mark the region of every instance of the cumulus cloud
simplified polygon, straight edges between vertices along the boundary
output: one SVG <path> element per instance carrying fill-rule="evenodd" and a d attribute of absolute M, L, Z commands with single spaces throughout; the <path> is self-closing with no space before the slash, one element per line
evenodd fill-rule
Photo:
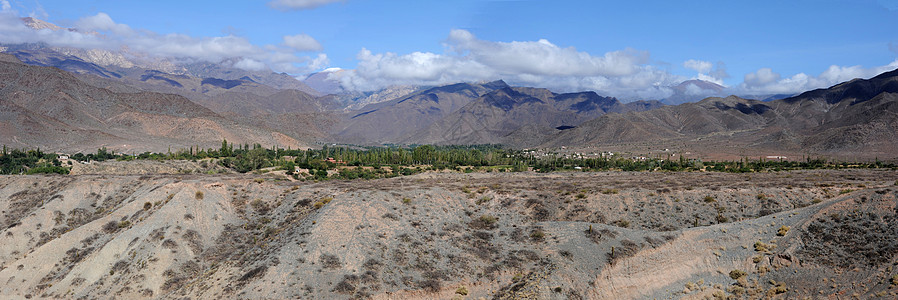
<path fill-rule="evenodd" d="M 774 72 L 769 68 L 762 68 L 757 71 L 745 75 L 744 82 L 738 87 L 737 91 L 746 94 L 792 94 L 814 89 L 830 87 L 839 83 L 857 78 L 869 78 L 888 71 L 898 68 L 898 59 L 886 65 L 869 68 L 865 68 L 861 66 L 841 66 L 833 65 L 817 76 L 813 76 L 803 73 L 799 73 L 787 78 L 783 78 L 779 73 Z"/>
<path fill-rule="evenodd" d="M 265 63 L 252 59 L 244 58 L 233 64 L 233 66 L 244 70 L 253 71 L 260 71 L 264 70 L 268 67 Z"/>
<path fill-rule="evenodd" d="M 451 31 L 448 41 L 451 48 L 459 53 L 469 53 L 470 58 L 500 70 L 538 75 L 579 76 L 619 76 L 635 74 L 638 70 L 638 65 L 647 63 L 649 55 L 647 51 L 639 51 L 631 49 L 606 53 L 604 56 L 593 56 L 585 52 L 579 52 L 574 47 L 561 48 L 544 39 L 536 41 L 518 42 L 496 42 L 480 40 L 468 31 L 456 29 Z"/>
<path fill-rule="evenodd" d="M 83 18 L 76 22 L 76 27 L 82 30 L 105 32 L 110 32 L 121 35 L 130 35 L 134 33 L 132 29 L 128 25 L 115 23 L 108 14 L 100 12 L 96 15 Z"/>
<path fill-rule="evenodd" d="M 297 55 L 296 51 L 320 51 L 321 47 L 311 36 L 303 35 L 285 37 L 285 44 L 280 46 L 272 45 L 261 46 L 253 44 L 246 38 L 233 35 L 213 37 L 197 37 L 181 34 L 160 34 L 150 31 L 133 29 L 128 25 L 115 22 L 108 14 L 102 12 L 95 15 L 82 18 L 75 22 L 77 31 L 44 29 L 35 30 L 25 26 L 15 12 L 3 11 L 0 15 L 0 35 L 5 43 L 15 44 L 24 43 L 44 43 L 51 46 L 91 49 L 102 49 L 116 51 L 125 49 L 129 52 L 180 61 L 196 61 L 221 62 L 227 59 L 235 59 L 234 67 L 249 70 L 263 70 L 269 68 L 277 72 L 300 73 L 307 73 L 326 67 L 326 59 Z"/>
<path fill-rule="evenodd" d="M 407 54 L 385 53 L 374 53 L 364 48 L 357 54 L 358 66 L 354 71 L 334 74 L 346 90 L 373 90 L 396 84 L 438 85 L 464 81 L 474 81 L 503 79 L 513 84 L 545 87 L 558 91 L 572 91 L 593 90 L 601 93 L 617 95 L 627 99 L 656 99 L 672 92 L 664 87 L 683 79 L 649 65 L 649 52 L 630 49 L 609 52 L 602 55 L 594 55 L 569 47 L 560 47 L 544 39 L 533 41 L 497 42 L 477 39 L 472 33 L 465 30 L 452 30 L 446 41 L 448 53 L 415 52 Z"/>
<path fill-rule="evenodd" d="M 316 58 L 311 60 L 308 64 L 308 68 L 312 69 L 313 70 L 318 70 L 325 69 L 330 64 L 330 60 L 329 59 L 325 53 L 319 53 L 317 57 Z"/>
<path fill-rule="evenodd" d="M 706 74 L 710 72 L 713 66 L 714 65 L 710 62 L 691 59 L 684 62 L 683 65 L 685 68 L 693 70 L 701 74 Z"/>
<path fill-rule="evenodd" d="M 285 36 L 283 38 L 285 45 L 294 49 L 298 51 L 321 51 L 322 47 L 320 43 L 312 37 L 306 34 L 297 34 L 299 35 Z"/>
<path fill-rule="evenodd" d="M 691 79 L 696 79 L 704 81 L 712 82 L 719 85 L 724 86 L 723 79 L 730 77 L 726 71 L 726 67 L 723 62 L 719 62 L 716 64 L 706 61 L 691 59 L 683 62 L 683 67 L 697 72 L 698 74 Z"/>
<path fill-rule="evenodd" d="M 781 75 L 773 72 L 771 68 L 761 68 L 755 72 L 746 74 L 743 81 L 748 86 L 762 86 L 776 81 L 780 79 Z"/>
<path fill-rule="evenodd" d="M 268 5 L 274 8 L 284 10 L 292 10 L 313 9 L 325 5 L 332 3 L 338 2 L 342 2 L 345 0 L 273 0 L 268 3 Z"/>

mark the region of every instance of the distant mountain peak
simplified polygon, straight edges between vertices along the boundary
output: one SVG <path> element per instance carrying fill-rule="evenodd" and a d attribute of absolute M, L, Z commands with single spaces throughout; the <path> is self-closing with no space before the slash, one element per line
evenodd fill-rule
<path fill-rule="evenodd" d="M 696 79 L 690 79 L 682 82 L 672 87 L 674 89 L 681 92 L 689 92 L 690 85 L 702 90 L 712 91 L 718 93 L 723 91 L 726 87 L 719 84 L 713 82 Z"/>
<path fill-rule="evenodd" d="M 47 29 L 54 30 L 60 30 L 65 29 L 55 24 L 38 19 L 31 17 L 23 17 L 21 19 L 25 26 L 35 30 Z M 69 29 L 70 31 L 74 31 L 74 29 Z"/>
<path fill-rule="evenodd" d="M 725 91 L 726 87 L 713 82 L 696 79 L 691 79 L 669 87 L 675 93 L 662 100 L 666 104 L 673 105 L 690 102 L 696 102 L 702 99 L 712 96 L 724 96 L 721 94 Z"/>
<path fill-rule="evenodd" d="M 488 89 L 494 89 L 492 90 L 504 88 L 509 86 L 504 80 L 500 79 L 498 80 L 481 83 L 481 87 L 482 86 Z"/>

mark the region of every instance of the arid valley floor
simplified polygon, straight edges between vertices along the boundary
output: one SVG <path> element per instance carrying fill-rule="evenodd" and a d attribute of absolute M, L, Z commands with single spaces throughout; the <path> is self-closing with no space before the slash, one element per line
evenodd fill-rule
<path fill-rule="evenodd" d="M 898 298 L 898 200 L 898 170 L 817 170 L 740 174 L 697 172 L 432 173 L 387 179 L 313 182 L 291 181 L 273 174 L 0 176 L 0 206 L 3 231 L 0 235 L 0 294 L 5 298 L 193 298 L 286 299 L 361 298 L 388 299 L 622 299 L 626 298 L 675 299 L 732 298 L 739 299 Z"/>

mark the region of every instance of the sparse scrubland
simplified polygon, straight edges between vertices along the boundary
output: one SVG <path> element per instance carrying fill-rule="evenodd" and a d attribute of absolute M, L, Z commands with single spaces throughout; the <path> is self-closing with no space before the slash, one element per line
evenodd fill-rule
<path fill-rule="evenodd" d="M 690 298 L 781 299 L 838 297 L 895 298 L 898 255 L 898 200 L 898 172 L 887 169 L 854 169 L 740 173 L 704 172 L 424 172 L 408 176 L 369 180 L 298 181 L 276 172 L 161 175 L 37 175 L 0 177 L 0 207 L 2 211 L 0 264 L 0 294 L 28 298 L 274 298 L 551 299 Z"/>

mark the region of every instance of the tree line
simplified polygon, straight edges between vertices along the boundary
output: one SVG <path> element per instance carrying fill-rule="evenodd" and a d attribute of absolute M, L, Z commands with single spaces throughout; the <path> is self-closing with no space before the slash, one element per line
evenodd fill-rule
<path fill-rule="evenodd" d="M 516 172 L 531 170 L 538 172 L 548 172 L 570 170 L 595 171 L 681 171 L 756 172 L 832 168 L 897 168 L 894 163 L 875 162 L 861 163 L 838 162 L 808 157 L 800 161 L 753 159 L 746 158 L 736 161 L 703 161 L 680 156 L 676 159 L 651 158 L 603 157 L 577 158 L 555 153 L 535 154 L 521 150 L 505 148 L 499 145 L 460 145 L 446 146 L 424 145 L 403 146 L 391 145 L 380 147 L 340 146 L 306 150 L 274 147 L 266 148 L 257 143 L 236 145 L 223 139 L 220 147 L 203 149 L 196 147 L 163 153 L 146 152 L 139 154 L 116 153 L 105 148 L 98 149 L 96 153 L 76 153 L 69 158 L 76 161 L 133 160 L 191 160 L 214 159 L 220 165 L 242 173 L 273 167 L 285 170 L 292 176 L 296 167 L 308 170 L 309 175 L 315 179 L 340 178 L 350 179 L 361 178 L 378 178 L 407 175 L 427 170 L 453 170 L 463 172 L 483 171 Z M 36 150 L 7 150 L 5 146 L 0 161 L 3 174 L 68 173 L 68 168 L 60 165 L 57 155 Z"/>

